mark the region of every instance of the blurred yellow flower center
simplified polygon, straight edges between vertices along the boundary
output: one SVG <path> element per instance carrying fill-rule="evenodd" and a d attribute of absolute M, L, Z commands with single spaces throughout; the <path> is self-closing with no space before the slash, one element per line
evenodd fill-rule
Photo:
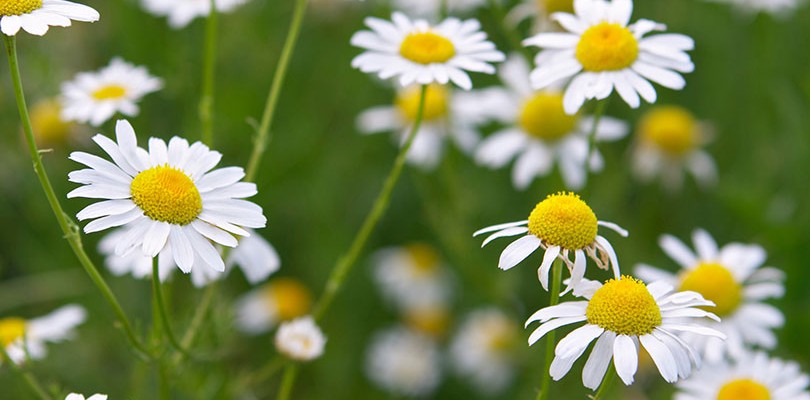
<path fill-rule="evenodd" d="M 123 86 L 113 84 L 102 87 L 91 94 L 97 100 L 104 100 L 117 99 L 126 96 L 126 90 Z"/>
<path fill-rule="evenodd" d="M 42 0 L 0 0 L 0 16 L 10 16 L 26 14 L 38 9 L 42 7 Z"/>
<path fill-rule="evenodd" d="M 718 263 L 700 263 L 696 268 L 686 273 L 682 278 L 679 290 L 684 291 L 688 290 L 698 292 L 706 299 L 715 303 L 717 307 L 701 307 L 722 317 L 733 313 L 738 307 L 742 301 L 742 287 L 735 279 L 730 270 Z"/>
<path fill-rule="evenodd" d="M 419 33 L 412 33 L 406 36 L 401 45 L 399 50 L 400 54 L 407 59 L 420 64 L 443 63 L 451 59 L 455 54 L 455 48 L 452 42 L 443 36 L 430 32 L 421 32 Z"/>
<path fill-rule="evenodd" d="M 737 379 L 729 382 L 722 386 L 717 396 L 717 400 L 771 400 L 770 390 L 762 384 L 751 379 Z"/>
<path fill-rule="evenodd" d="M 518 333 L 514 326 L 507 321 L 500 319 L 487 321 L 486 329 L 488 337 L 487 345 L 490 350 L 498 352 L 507 351 L 513 347 L 518 337 Z"/>
<path fill-rule="evenodd" d="M 659 306 L 643 282 L 632 277 L 625 275 L 620 280 L 612 279 L 608 281 L 599 289 L 595 292 L 586 309 L 586 316 L 588 322 L 618 334 L 641 336 L 650 333 L 663 322 Z"/>
<path fill-rule="evenodd" d="M 130 190 L 133 202 L 142 209 L 145 215 L 151 219 L 178 225 L 186 225 L 192 222 L 202 211 L 202 199 L 193 181 L 183 172 L 166 165 L 151 168 L 140 172 L 132 181 Z"/>
<path fill-rule="evenodd" d="M 12 317 L 0 319 L 0 345 L 5 348 L 16 340 L 24 337 L 26 329 L 26 321 L 20 318 Z"/>
<path fill-rule="evenodd" d="M 422 117 L 423 121 L 429 121 L 442 118 L 447 115 L 449 94 L 446 87 L 439 85 L 428 85 L 425 96 L 425 103 Z M 415 121 L 418 112 L 421 94 L 421 87 L 410 87 L 400 92 L 395 100 L 395 104 L 400 114 L 408 121 Z"/>
<path fill-rule="evenodd" d="M 406 326 L 433 337 L 438 338 L 442 337 L 447 331 L 450 325 L 450 320 L 448 312 L 444 309 L 439 307 L 424 309 L 416 309 L 408 311 L 405 317 Z"/>
<path fill-rule="evenodd" d="M 284 321 L 293 319 L 307 314 L 310 310 L 312 301 L 312 297 L 307 287 L 295 279 L 287 278 L 278 278 L 266 286 L 265 293 L 265 298 L 270 304 L 275 311 L 279 320 Z"/>
<path fill-rule="evenodd" d="M 574 12 L 572 0 L 537 0 L 539 4 L 541 9 L 546 11 L 544 12 L 547 14 L 558 12 L 563 12 L 572 13 Z"/>
<path fill-rule="evenodd" d="M 638 131 L 644 141 L 654 145 L 668 155 L 675 157 L 681 156 L 693 149 L 698 144 L 698 125 L 694 117 L 686 110 L 677 106 L 660 106 L 646 113 L 639 122 Z"/>
<path fill-rule="evenodd" d="M 525 102 L 519 116 L 519 122 L 524 131 L 528 133 L 532 136 L 547 141 L 555 141 L 569 134 L 576 127 L 577 115 L 567 115 L 563 109 L 562 94 L 540 93 Z"/>
<path fill-rule="evenodd" d="M 422 274 L 430 274 L 436 271 L 439 264 L 439 257 L 435 250 L 431 246 L 421 243 L 417 243 L 406 246 L 405 249 L 412 260 L 415 272 Z"/>
<path fill-rule="evenodd" d="M 583 248 L 593 243 L 596 237 L 598 228 L 597 219 L 591 208 L 574 193 L 559 192 L 548 196 L 542 201 L 538 203 L 529 216 L 528 227 L 530 233 L 535 235 L 549 245 L 559 246 L 565 249 L 574 250 Z"/>
<path fill-rule="evenodd" d="M 576 48 L 575 56 L 586 71 L 597 72 L 601 71 L 620 70 L 628 67 L 634 63 L 638 54 L 638 43 L 635 37 L 626 27 L 613 23 L 603 22 L 589 28 L 582 34 Z"/>
<path fill-rule="evenodd" d="M 30 116 L 33 130 L 39 142 L 46 145 L 63 143 L 67 140 L 71 130 L 71 124 L 62 120 L 60 115 L 61 111 L 61 105 L 59 101 L 55 99 L 48 99 L 37 102 L 31 109 Z"/>

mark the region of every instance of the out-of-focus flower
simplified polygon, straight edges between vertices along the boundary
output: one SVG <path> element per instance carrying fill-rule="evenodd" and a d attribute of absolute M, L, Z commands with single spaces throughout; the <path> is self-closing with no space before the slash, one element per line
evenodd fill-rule
<path fill-rule="evenodd" d="M 179 29 L 184 27 L 197 17 L 205 17 L 209 15 L 211 11 L 211 4 L 210 0 L 141 0 L 142 6 L 149 12 L 157 16 L 164 16 L 168 17 L 168 22 L 171 27 L 175 29 Z M 248 1 L 246 0 L 215 0 L 216 9 L 218 13 L 227 13 Z"/>
<path fill-rule="evenodd" d="M 75 124 L 64 121 L 61 117 L 62 105 L 59 99 L 55 98 L 46 98 L 34 103 L 31 108 L 30 113 L 31 122 L 33 131 L 39 146 L 62 146 L 76 139 L 77 131 Z"/>
<path fill-rule="evenodd" d="M 406 246 L 385 248 L 378 251 L 372 256 L 374 267 L 374 277 L 384 297 L 392 303 L 400 310 L 442 308 L 449 303 L 451 292 L 451 276 L 434 248 L 424 243 L 415 243 Z"/>
<path fill-rule="evenodd" d="M 92 396 L 86 398 L 82 394 L 74 393 L 69 393 L 65 399 L 66 400 L 107 400 L 108 396 L 104 394 L 98 394 L 90 395 Z"/>
<path fill-rule="evenodd" d="M 310 312 L 312 297 L 310 290 L 302 283 L 292 278 L 275 278 L 268 283 L 249 292 L 236 301 L 235 306 L 236 327 L 241 331 L 251 334 L 259 334 L 269 331 L 278 323 L 306 315 Z"/>
<path fill-rule="evenodd" d="M 755 13 L 762 12 L 769 13 L 777 17 L 786 18 L 792 16 L 799 7 L 806 3 L 806 1 L 800 0 L 708 0 L 727 4 L 745 13 Z"/>
<path fill-rule="evenodd" d="M 425 18 L 432 19 L 439 15 L 441 6 L 441 0 L 393 0 L 393 8 L 404 12 L 409 15 Z M 447 12 L 452 15 L 457 15 L 471 11 L 485 4 L 486 0 L 446 0 Z"/>
<path fill-rule="evenodd" d="M 495 395 L 503 391 L 514 379 L 515 358 L 514 351 L 519 337 L 515 322 L 498 309 L 494 308 L 476 310 L 468 315 L 460 327 L 451 345 L 450 352 L 451 360 L 458 373 L 467 378 L 476 389 L 490 395 Z"/>
<path fill-rule="evenodd" d="M 379 333 L 374 336 L 368 349 L 366 360 L 366 374 L 372 382 L 381 388 L 393 394 L 405 396 L 427 396 L 435 390 L 441 381 L 442 373 L 440 352 L 435 341 L 426 336 L 402 327 L 395 327 Z"/>
<path fill-rule="evenodd" d="M 538 32 L 553 31 L 557 27 L 549 17 L 557 12 L 574 13 L 573 0 L 521 0 L 509 12 L 505 18 L 507 25 L 513 27 L 517 27 L 522 21 L 532 18 L 533 22 L 531 31 L 535 33 Z"/>
<path fill-rule="evenodd" d="M 41 36 L 48 32 L 50 26 L 57 26 L 66 27 L 71 25 L 71 20 L 86 22 L 94 22 L 99 20 L 99 13 L 94 9 L 84 5 L 63 0 L 15 0 L 0 2 L 0 29 L 4 35 L 15 36 L 21 28 L 30 34 Z"/>
<path fill-rule="evenodd" d="M 298 361 L 309 361 L 319 357 L 323 354 L 326 340 L 322 332 L 310 315 L 287 322 L 282 323 L 277 332 L 275 338 L 275 345 L 279 352 L 292 359 Z"/>
<path fill-rule="evenodd" d="M 86 310 L 79 305 L 66 305 L 45 316 L 29 320 L 16 317 L 10 317 L 0 318 L 0 342 L 13 363 L 22 364 L 27 359 L 43 359 L 46 355 L 45 342 L 60 342 L 71 338 L 74 332 L 74 328 L 86 320 Z M 0 357 L 1 363 L 4 357 Z"/>

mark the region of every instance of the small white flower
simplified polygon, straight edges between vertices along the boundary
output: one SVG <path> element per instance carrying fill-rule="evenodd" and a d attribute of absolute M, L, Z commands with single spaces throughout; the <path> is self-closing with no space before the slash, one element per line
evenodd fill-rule
<path fill-rule="evenodd" d="M 407 14 L 424 18 L 435 18 L 439 13 L 441 6 L 441 0 L 393 0 L 393 9 L 400 10 Z M 471 11 L 485 4 L 486 0 L 446 0 L 448 12 L 453 15 L 464 13 Z"/>
<path fill-rule="evenodd" d="M 62 84 L 62 118 L 66 121 L 76 121 L 98 126 L 110 119 L 118 112 L 127 116 L 136 116 L 139 112 L 139 108 L 136 103 L 147 94 L 159 90 L 163 85 L 162 80 L 150 75 L 145 67 L 133 65 L 119 58 L 114 58 L 109 65 L 96 72 L 84 72 L 77 74 L 75 78 Z"/>
<path fill-rule="evenodd" d="M 450 347 L 450 356 L 454 367 L 461 375 L 469 378 L 476 389 L 490 395 L 494 395 L 500 393 L 513 381 L 515 373 L 515 359 L 513 351 L 518 338 L 518 331 L 514 321 L 496 308 L 487 308 L 472 312 L 465 319 L 458 331 Z"/>
<path fill-rule="evenodd" d="M 60 342 L 71 338 L 75 327 L 84 322 L 86 315 L 85 309 L 77 305 L 67 305 L 56 310 L 45 316 L 29 320 L 15 317 L 0 318 L 0 344 L 4 347 L 6 352 L 14 363 L 21 364 L 27 359 L 43 359 L 46 355 L 45 342 Z M 0 357 L 0 364 L 4 358 Z"/>
<path fill-rule="evenodd" d="M 74 393 L 69 393 L 65 399 L 66 400 L 107 400 L 108 396 L 104 394 L 96 394 L 92 395 L 89 397 L 85 398 L 82 394 Z"/>
<path fill-rule="evenodd" d="M 251 291 L 239 298 L 236 302 L 234 307 L 236 327 L 241 331 L 250 334 L 255 335 L 267 332 L 273 328 L 277 323 L 303 316 L 310 312 L 312 301 L 312 296 L 308 288 L 303 283 L 291 278 L 284 277 L 274 279 L 266 284 Z"/>
<path fill-rule="evenodd" d="M 451 278 L 446 267 L 441 261 L 435 250 L 427 244 L 416 243 L 407 246 L 382 249 L 373 254 L 374 276 L 382 294 L 400 310 L 428 309 L 443 308 L 448 304 L 451 293 Z"/>
<path fill-rule="evenodd" d="M 352 60 L 352 66 L 368 73 L 376 73 L 383 79 L 398 77 L 399 83 L 403 86 L 434 83 L 445 84 L 451 81 L 467 91 L 472 88 L 472 82 L 465 71 L 479 72 L 491 74 L 495 72 L 495 68 L 488 63 L 503 61 L 505 56 L 496 49 L 494 44 L 486 40 L 486 34 L 480 30 L 480 22 L 472 19 L 463 21 L 449 17 L 434 27 L 424 20 L 411 20 L 402 13 L 396 12 L 392 14 L 392 22 L 372 17 L 365 18 L 366 24 L 374 31 L 362 31 L 355 33 L 351 39 L 351 44 L 368 50 Z"/>
<path fill-rule="evenodd" d="M 792 16 L 800 6 L 807 3 L 803 0 L 708 0 L 728 4 L 741 11 L 747 13 L 759 13 L 757 12 L 769 13 L 778 17 L 785 18 Z"/>
<path fill-rule="evenodd" d="M 301 361 L 309 361 L 319 357 L 323 354 L 326 339 L 314 320 L 311 316 L 307 316 L 288 322 L 283 323 L 279 328 L 275 337 L 275 345 L 279 352 L 294 360 Z"/>
<path fill-rule="evenodd" d="M 71 20 L 86 22 L 94 22 L 99 20 L 99 13 L 94 9 L 84 5 L 63 0 L 17 0 L 9 1 L 0 2 L 0 29 L 4 35 L 13 36 L 21 29 L 31 34 L 41 36 L 48 32 L 50 26 L 56 26 L 67 27 L 71 25 Z"/>
<path fill-rule="evenodd" d="M 714 323 L 704 320 L 704 324 L 727 335 L 726 341 L 686 333 L 684 339 L 692 344 L 711 362 L 719 362 L 727 354 L 734 356 L 743 353 L 746 348 L 755 345 L 770 349 L 776 347 L 777 339 L 772 330 L 784 325 L 784 316 L 778 309 L 763 302 L 767 298 L 781 297 L 784 293 L 783 272 L 772 267 L 761 267 L 768 255 L 761 246 L 731 243 L 719 248 L 710 234 L 698 228 L 693 234 L 693 242 L 697 253 L 692 252 L 683 242 L 670 235 L 663 235 L 659 241 L 661 248 L 683 268 L 677 275 L 643 264 L 636 266 L 635 270 L 640 278 L 648 280 L 660 280 L 684 290 L 696 291 L 717 305 L 710 310 L 722 318 L 722 322 Z"/>
<path fill-rule="evenodd" d="M 209 15 L 211 11 L 211 5 L 210 0 L 141 0 L 142 6 L 149 12 L 157 16 L 167 16 L 169 24 L 173 29 L 179 29 L 184 27 L 197 17 L 205 17 Z M 217 12 L 222 13 L 227 13 L 248 1 L 246 0 L 215 0 Z"/>
<path fill-rule="evenodd" d="M 419 397 L 428 395 L 434 391 L 440 383 L 442 374 L 440 353 L 437 344 L 432 339 L 419 333 L 400 327 L 395 327 L 379 333 L 373 337 L 367 352 L 365 371 L 371 381 L 381 388 L 396 395 Z"/>

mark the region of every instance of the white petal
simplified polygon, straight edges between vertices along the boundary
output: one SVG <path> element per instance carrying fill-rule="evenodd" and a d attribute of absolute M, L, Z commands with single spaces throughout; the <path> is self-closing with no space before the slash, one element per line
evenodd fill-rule
<path fill-rule="evenodd" d="M 613 359 L 617 374 L 627 386 L 631 385 L 634 381 L 634 376 L 637 370 L 638 364 L 638 353 L 633 339 L 626 335 L 617 335 L 617 337 L 613 347 Z"/>
<path fill-rule="evenodd" d="M 495 231 L 513 227 L 527 224 L 529 220 L 518 221 L 490 226 L 479 230 L 473 233 L 473 236 L 477 236 L 481 234 Z"/>
<path fill-rule="evenodd" d="M 544 290 L 548 291 L 549 271 L 553 263 L 558 256 L 561 250 L 559 246 L 551 246 L 546 249 L 544 254 L 542 262 L 538 270 L 538 278 Z"/>
<path fill-rule="evenodd" d="M 507 270 L 515 266 L 526 258 L 538 248 L 540 247 L 541 241 L 540 239 L 533 235 L 527 235 L 516 240 L 506 247 L 501 254 L 499 260 L 498 269 Z"/>
<path fill-rule="evenodd" d="M 639 336 L 641 343 L 648 352 L 662 376 L 667 382 L 672 383 L 678 380 L 678 376 L 677 365 L 670 351 L 664 343 L 650 334 Z"/>
<path fill-rule="evenodd" d="M 690 269 L 696 265 L 697 259 L 690 249 L 682 242 L 673 236 L 666 234 L 659 237 L 659 245 L 664 251 L 664 252 L 681 266 L 686 269 Z"/>
<path fill-rule="evenodd" d="M 596 390 L 603 378 L 613 355 L 613 350 L 616 334 L 610 331 L 605 331 L 603 335 L 598 339 L 583 369 L 582 376 L 582 381 L 584 386 L 589 389 Z"/>

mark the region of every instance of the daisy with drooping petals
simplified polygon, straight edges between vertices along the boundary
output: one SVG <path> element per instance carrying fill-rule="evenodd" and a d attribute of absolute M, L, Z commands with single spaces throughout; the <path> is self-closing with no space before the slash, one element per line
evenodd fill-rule
<path fill-rule="evenodd" d="M 620 274 L 619 266 L 616 254 L 611 244 L 597 232 L 599 225 L 611 229 L 623 236 L 627 236 L 627 232 L 616 224 L 598 220 L 590 207 L 575 194 L 559 192 L 548 196 L 536 205 L 527 220 L 500 224 L 481 229 L 472 235 L 476 236 L 485 233 L 492 233 L 482 242 L 482 247 L 497 238 L 524 235 L 507 246 L 500 255 L 498 268 L 508 270 L 522 261 L 539 248 L 546 250 L 538 272 L 538 277 L 544 289 L 548 291 L 548 276 L 553 261 L 558 258 L 566 264 L 571 275 L 568 286 L 562 294 L 566 293 L 581 281 L 584 276 L 586 265 L 586 255 L 596 262 L 598 268 L 607 269 L 612 265 L 614 276 L 618 278 Z M 569 259 L 573 251 L 575 260 Z"/>
<path fill-rule="evenodd" d="M 149 12 L 157 16 L 167 16 L 169 24 L 172 28 L 177 29 L 183 28 L 191 22 L 194 18 L 208 16 L 211 11 L 211 0 L 141 0 L 143 7 Z M 228 12 L 245 3 L 248 0 L 215 0 L 216 9 L 218 13 L 223 13 Z"/>
<path fill-rule="evenodd" d="M 588 171 L 600 171 L 604 163 L 600 153 L 595 148 L 588 163 L 589 136 L 594 118 L 577 115 L 569 115 L 564 112 L 561 92 L 554 90 L 532 91 L 529 82 L 529 66 L 523 58 L 513 54 L 501 67 L 500 76 L 507 89 L 495 89 L 485 94 L 497 97 L 502 101 L 482 101 L 489 109 L 480 109 L 480 113 L 490 113 L 510 127 L 494 133 L 482 141 L 475 154 L 476 162 L 492 168 L 500 168 L 512 159 L 516 159 L 512 172 L 513 185 L 519 189 L 526 189 L 535 177 L 549 175 L 556 159 L 567 187 L 578 190 L 584 186 Z M 618 140 L 626 135 L 628 128 L 622 121 L 607 117 L 601 117 L 596 132 L 596 142 Z"/>
<path fill-rule="evenodd" d="M 451 81 L 466 90 L 472 89 L 472 82 L 465 71 L 479 72 L 491 74 L 495 72 L 495 68 L 488 63 L 503 61 L 505 56 L 496 49 L 494 44 L 486 40 L 486 34 L 480 30 L 480 23 L 473 19 L 462 21 L 455 18 L 448 18 L 434 27 L 424 20 L 412 20 L 403 14 L 395 11 L 392 15 L 392 22 L 372 17 L 366 18 L 365 23 L 373 30 L 356 32 L 351 39 L 351 44 L 368 50 L 352 60 L 352 66 L 368 73 L 376 73 L 383 79 L 398 77 L 399 83 L 403 86 L 434 83 L 445 84 Z"/>
<path fill-rule="evenodd" d="M 69 173 L 69 180 L 83 185 L 68 193 L 68 198 L 81 197 L 105 200 L 86 207 L 76 215 L 79 220 L 94 219 L 83 228 L 87 234 L 123 225 L 127 232 L 125 237 L 115 245 L 115 253 L 122 256 L 138 250 L 148 257 L 153 257 L 170 248 L 175 263 L 186 274 L 195 266 L 221 272 L 225 270 L 224 261 L 212 242 L 234 248 L 238 242 L 233 235 L 250 236 L 244 228 L 260 228 L 265 226 L 266 220 L 260 206 L 243 199 L 257 194 L 255 183 L 239 182 L 244 176 L 243 168 L 231 167 L 212 170 L 221 159 L 221 154 L 198 142 L 189 145 L 185 139 L 174 137 L 167 144 L 162 139 L 150 138 L 148 152 L 137 145 L 137 139 L 131 125 L 126 120 L 119 120 L 116 126 L 116 142 L 98 133 L 93 139 L 111 158 L 112 162 L 84 152 L 73 152 L 69 158 L 90 167 Z"/>
<path fill-rule="evenodd" d="M 107 400 L 108 396 L 104 394 L 95 394 L 91 396 L 86 398 L 81 394 L 75 393 L 71 393 L 64 399 L 67 400 Z"/>
<path fill-rule="evenodd" d="M 442 373 L 442 359 L 437 343 L 429 337 L 403 327 L 395 327 L 376 334 L 372 339 L 367 352 L 365 367 L 366 374 L 371 381 L 381 388 L 396 395 L 415 397 L 427 396 L 435 390 L 441 381 Z"/>
<path fill-rule="evenodd" d="M 648 285 L 625 274 L 621 279 L 611 279 L 604 284 L 594 281 L 584 280 L 574 290 L 574 294 L 588 300 L 565 302 L 538 310 L 526 322 L 526 326 L 538 320 L 541 324 L 528 338 L 531 346 L 549 332 L 560 327 L 585 321 L 585 325 L 575 329 L 558 342 L 549 373 L 555 381 L 566 375 L 575 361 L 581 357 L 592 342 L 596 343 L 583 369 L 582 378 L 584 386 L 593 390 L 599 386 L 612 359 L 618 376 L 627 385 L 632 384 L 638 366 L 639 346 L 643 346 L 650 355 L 663 378 L 670 383 L 690 375 L 693 365 L 699 368 L 701 360 L 688 343 L 678 337 L 676 333 L 687 332 L 724 338 L 721 333 L 691 321 L 704 317 L 717 319 L 716 315 L 697 307 L 712 306 L 713 302 L 703 299 L 699 293 L 689 291 L 673 293 L 674 288 L 664 282 L 655 282 Z"/>
<path fill-rule="evenodd" d="M 294 319 L 309 314 L 312 303 L 312 295 L 309 289 L 300 281 L 287 277 L 280 277 L 272 280 L 266 284 L 251 291 L 239 298 L 236 302 L 234 307 L 236 327 L 243 332 L 254 335 L 264 333 L 272 329 L 277 323 Z"/>
<path fill-rule="evenodd" d="M 524 45 L 544 48 L 536 57 L 537 68 L 530 74 L 534 89 L 541 89 L 558 82 L 570 80 L 565 91 L 563 102 L 566 113 L 575 114 L 587 99 L 606 99 L 615 89 L 626 103 L 635 109 L 640 105 L 639 95 L 648 102 L 656 102 L 656 93 L 649 80 L 671 89 L 680 90 L 685 86 L 685 81 L 679 73 L 693 72 L 694 65 L 686 51 L 694 49 L 694 41 L 687 36 L 679 34 L 662 34 L 644 38 L 648 32 L 665 30 L 665 26 L 652 21 L 642 19 L 628 26 L 633 6 L 632 0 L 574 0 L 575 14 L 556 13 L 552 16 L 568 33 L 542 33 L 525 40 Z"/>
<path fill-rule="evenodd" d="M 62 84 L 62 118 L 66 121 L 76 121 L 98 126 L 110 119 L 118 112 L 127 116 L 135 116 L 140 112 L 136 102 L 149 93 L 159 90 L 163 85 L 162 80 L 150 75 L 145 67 L 133 65 L 119 58 L 114 58 L 108 66 L 96 72 L 86 72 L 80 73 L 72 80 Z"/>
<path fill-rule="evenodd" d="M 684 243 L 671 235 L 663 235 L 658 242 L 663 250 L 683 268 L 677 275 L 643 264 L 636 266 L 635 272 L 643 279 L 664 281 L 683 290 L 695 291 L 717 305 L 710 310 L 722 318 L 722 322 L 704 324 L 724 333 L 727 337 L 726 341 L 694 335 L 687 335 L 683 338 L 691 343 L 711 362 L 721 361 L 726 354 L 736 356 L 752 345 L 761 346 L 768 349 L 775 347 L 777 340 L 772 330 L 783 325 L 785 317 L 778 309 L 763 302 L 769 298 L 781 297 L 784 293 L 783 272 L 772 267 L 761 267 L 767 256 L 765 250 L 761 246 L 731 243 L 719 249 L 711 234 L 698 228 L 693 234 L 693 242 L 697 253 L 693 253 Z"/>
<path fill-rule="evenodd" d="M 85 309 L 77 305 L 69 305 L 60 308 L 45 316 L 29 320 L 16 317 L 8 317 L 0 318 L 0 344 L 13 362 L 20 365 L 27 359 L 43 359 L 46 354 L 45 342 L 60 342 L 72 337 L 74 328 L 85 321 L 86 315 Z M 5 359 L 0 354 L 0 363 Z"/>
<path fill-rule="evenodd" d="M 311 316 L 306 316 L 282 324 L 276 333 L 275 338 L 275 345 L 279 352 L 292 359 L 298 361 L 309 361 L 319 357 L 323 354 L 324 349 L 326 342 L 326 338 Z"/>
<path fill-rule="evenodd" d="M 71 25 L 71 20 L 86 22 L 94 22 L 99 20 L 99 13 L 94 9 L 84 5 L 63 0 L 16 0 L 0 2 L 0 30 L 4 35 L 13 36 L 21 29 L 31 34 L 41 36 L 48 32 L 50 26 L 57 26 L 66 27 Z"/>

